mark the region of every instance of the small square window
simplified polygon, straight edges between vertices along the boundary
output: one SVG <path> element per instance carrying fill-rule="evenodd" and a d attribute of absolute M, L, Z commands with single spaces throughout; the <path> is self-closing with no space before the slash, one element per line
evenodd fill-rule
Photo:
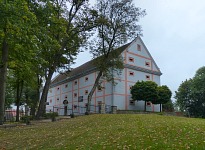
<path fill-rule="evenodd" d="M 150 76 L 148 75 L 146 75 L 146 79 L 149 80 L 150 80 Z"/>
<path fill-rule="evenodd" d="M 130 105 L 135 105 L 135 101 L 134 100 L 130 100 Z"/>
<path fill-rule="evenodd" d="M 74 109 L 77 109 L 77 105 L 73 105 Z"/>
<path fill-rule="evenodd" d="M 147 106 L 151 106 L 151 102 L 147 102 L 146 104 Z"/>
<path fill-rule="evenodd" d="M 130 57 L 129 58 L 129 62 L 134 62 L 134 58 Z"/>
<path fill-rule="evenodd" d="M 59 88 L 58 86 L 57 90 L 61 89 Z"/>
<path fill-rule="evenodd" d="M 59 101 L 59 98 L 57 98 L 57 101 Z"/>
<path fill-rule="evenodd" d="M 77 85 L 77 81 L 74 81 L 74 85 Z"/>
<path fill-rule="evenodd" d="M 134 76 L 134 72 L 131 72 L 130 70 L 129 74 L 130 76 Z"/>
<path fill-rule="evenodd" d="M 150 67 L 150 62 L 145 62 L 145 66 Z"/>
<path fill-rule="evenodd" d="M 137 50 L 140 51 L 141 51 L 141 45 L 137 44 Z"/>
<path fill-rule="evenodd" d="M 85 95 L 89 94 L 88 93 L 88 90 L 85 90 Z"/>
<path fill-rule="evenodd" d="M 98 88 L 98 92 L 102 91 L 102 86 L 100 85 L 98 85 L 97 90 Z"/>
<path fill-rule="evenodd" d="M 89 104 L 85 103 L 85 107 L 89 106 L 87 105 Z"/>
<path fill-rule="evenodd" d="M 69 87 L 68 86 L 68 84 L 65 84 L 65 88 Z"/>
<path fill-rule="evenodd" d="M 67 99 L 67 95 L 65 95 L 65 99 Z"/>
<path fill-rule="evenodd" d="M 77 97 L 77 93 L 74 93 L 74 97 Z"/>
<path fill-rule="evenodd" d="M 88 77 L 85 77 L 85 82 L 89 81 L 88 80 Z"/>

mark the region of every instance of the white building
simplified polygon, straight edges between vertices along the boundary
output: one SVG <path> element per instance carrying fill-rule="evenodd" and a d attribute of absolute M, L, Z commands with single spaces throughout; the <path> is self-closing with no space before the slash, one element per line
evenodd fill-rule
<path fill-rule="evenodd" d="M 124 68 L 120 76 L 115 75 L 114 73 L 116 85 L 114 87 L 111 83 L 104 81 L 102 83 L 102 89 L 96 89 L 91 102 L 91 111 L 95 112 L 99 111 L 99 106 L 102 102 L 106 105 L 107 111 L 110 111 L 110 106 L 117 106 L 117 110 L 144 110 L 144 101 L 132 101 L 130 91 L 130 87 L 134 85 L 138 80 L 141 81 L 141 80 L 145 81 L 150 80 L 155 82 L 160 86 L 160 80 L 161 72 L 148 50 L 140 37 L 137 37 L 135 40 L 115 50 L 121 54 L 124 59 Z M 92 60 L 74 69 L 69 73 L 65 74 L 61 74 L 54 78 L 51 84 L 48 95 L 47 100 L 50 104 L 46 106 L 46 111 L 53 111 L 57 112 L 61 115 L 67 115 L 73 112 L 76 113 L 84 113 L 87 102 L 87 98 L 88 94 L 92 87 L 95 81 L 97 74 L 97 70 Z M 147 102 L 146 107 L 146 111 L 151 111 L 160 112 L 160 106 Z"/>

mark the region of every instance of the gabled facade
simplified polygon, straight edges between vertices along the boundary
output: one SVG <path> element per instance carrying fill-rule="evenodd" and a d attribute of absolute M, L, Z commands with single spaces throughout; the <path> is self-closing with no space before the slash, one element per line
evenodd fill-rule
<path fill-rule="evenodd" d="M 116 52 L 119 52 L 122 56 L 124 60 L 124 68 L 120 75 L 113 73 L 115 80 L 116 84 L 115 86 L 110 83 L 106 81 L 102 81 L 102 88 L 97 88 L 92 98 L 91 105 L 91 111 L 98 112 L 102 103 L 106 105 L 106 109 L 108 109 L 112 106 L 117 106 L 117 109 L 122 110 L 144 110 L 144 101 L 133 101 L 131 98 L 130 89 L 138 80 L 141 81 L 141 80 L 145 81 L 150 80 L 155 82 L 160 86 L 160 80 L 161 72 L 148 50 L 139 36 L 135 40 L 117 49 Z M 84 113 L 87 102 L 87 96 L 93 85 L 97 76 L 97 70 L 92 61 L 90 61 L 74 69 L 70 72 L 66 74 L 61 74 L 54 78 L 50 87 L 47 99 L 48 104 L 46 107 L 47 111 L 53 111 L 57 112 L 61 115 L 66 115 L 72 113 Z M 146 108 L 147 111 L 160 111 L 160 105 L 154 105 L 148 101 Z"/>

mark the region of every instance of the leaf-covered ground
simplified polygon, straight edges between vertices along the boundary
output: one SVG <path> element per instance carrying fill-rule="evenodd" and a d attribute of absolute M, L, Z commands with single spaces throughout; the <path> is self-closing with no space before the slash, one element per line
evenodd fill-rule
<path fill-rule="evenodd" d="M 196 150 L 205 149 L 205 119 L 197 119 L 180 117 L 140 114 L 127 114 L 117 115 L 108 114 L 104 115 L 93 115 L 78 117 L 71 119 L 55 122 L 42 123 L 21 127 L 17 127 L 4 129 L 0 128 L 0 149 L 70 149 L 68 150 L 77 149 L 83 149 L 87 150 L 90 149 L 97 150 L 104 149 L 109 150 L 120 149 L 135 149 L 139 150 L 144 149 L 154 149 L 158 150 L 160 149 L 164 150 L 168 149 L 172 150 L 177 149 L 194 149 Z"/>

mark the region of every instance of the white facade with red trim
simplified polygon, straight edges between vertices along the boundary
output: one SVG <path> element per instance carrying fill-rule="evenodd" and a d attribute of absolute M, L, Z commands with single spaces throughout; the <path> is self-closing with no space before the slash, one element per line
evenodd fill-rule
<path fill-rule="evenodd" d="M 150 80 L 155 82 L 160 86 L 160 80 L 161 72 L 148 50 L 139 36 L 125 48 L 121 54 L 124 59 L 124 68 L 120 75 L 114 74 L 116 84 L 114 87 L 110 82 L 103 81 L 102 84 L 103 89 L 99 90 L 97 88 L 92 98 L 91 105 L 98 106 L 99 103 L 104 103 L 110 106 L 117 106 L 117 109 L 122 110 L 144 110 L 144 101 L 137 101 L 133 102 L 131 98 L 130 89 L 136 82 L 141 80 L 145 81 Z M 65 110 L 60 110 L 57 108 L 65 108 L 65 105 L 67 109 L 74 109 L 76 113 L 82 111 L 80 108 L 85 106 L 87 103 L 87 98 L 88 94 L 92 87 L 95 81 L 97 74 L 97 70 L 93 70 L 86 73 L 82 74 L 78 76 L 72 76 L 72 78 L 68 78 L 58 82 L 51 86 L 48 94 L 47 101 L 50 104 L 46 106 L 47 111 L 57 111 L 60 115 L 65 114 Z M 149 102 L 148 101 L 146 108 L 147 111 L 151 111 L 160 112 L 160 105 L 155 105 Z M 68 100 L 68 104 L 62 104 L 64 100 Z M 90 110 L 92 111 L 96 111 L 97 107 L 92 108 L 96 110 Z M 79 102 L 79 97 L 83 98 Z"/>

